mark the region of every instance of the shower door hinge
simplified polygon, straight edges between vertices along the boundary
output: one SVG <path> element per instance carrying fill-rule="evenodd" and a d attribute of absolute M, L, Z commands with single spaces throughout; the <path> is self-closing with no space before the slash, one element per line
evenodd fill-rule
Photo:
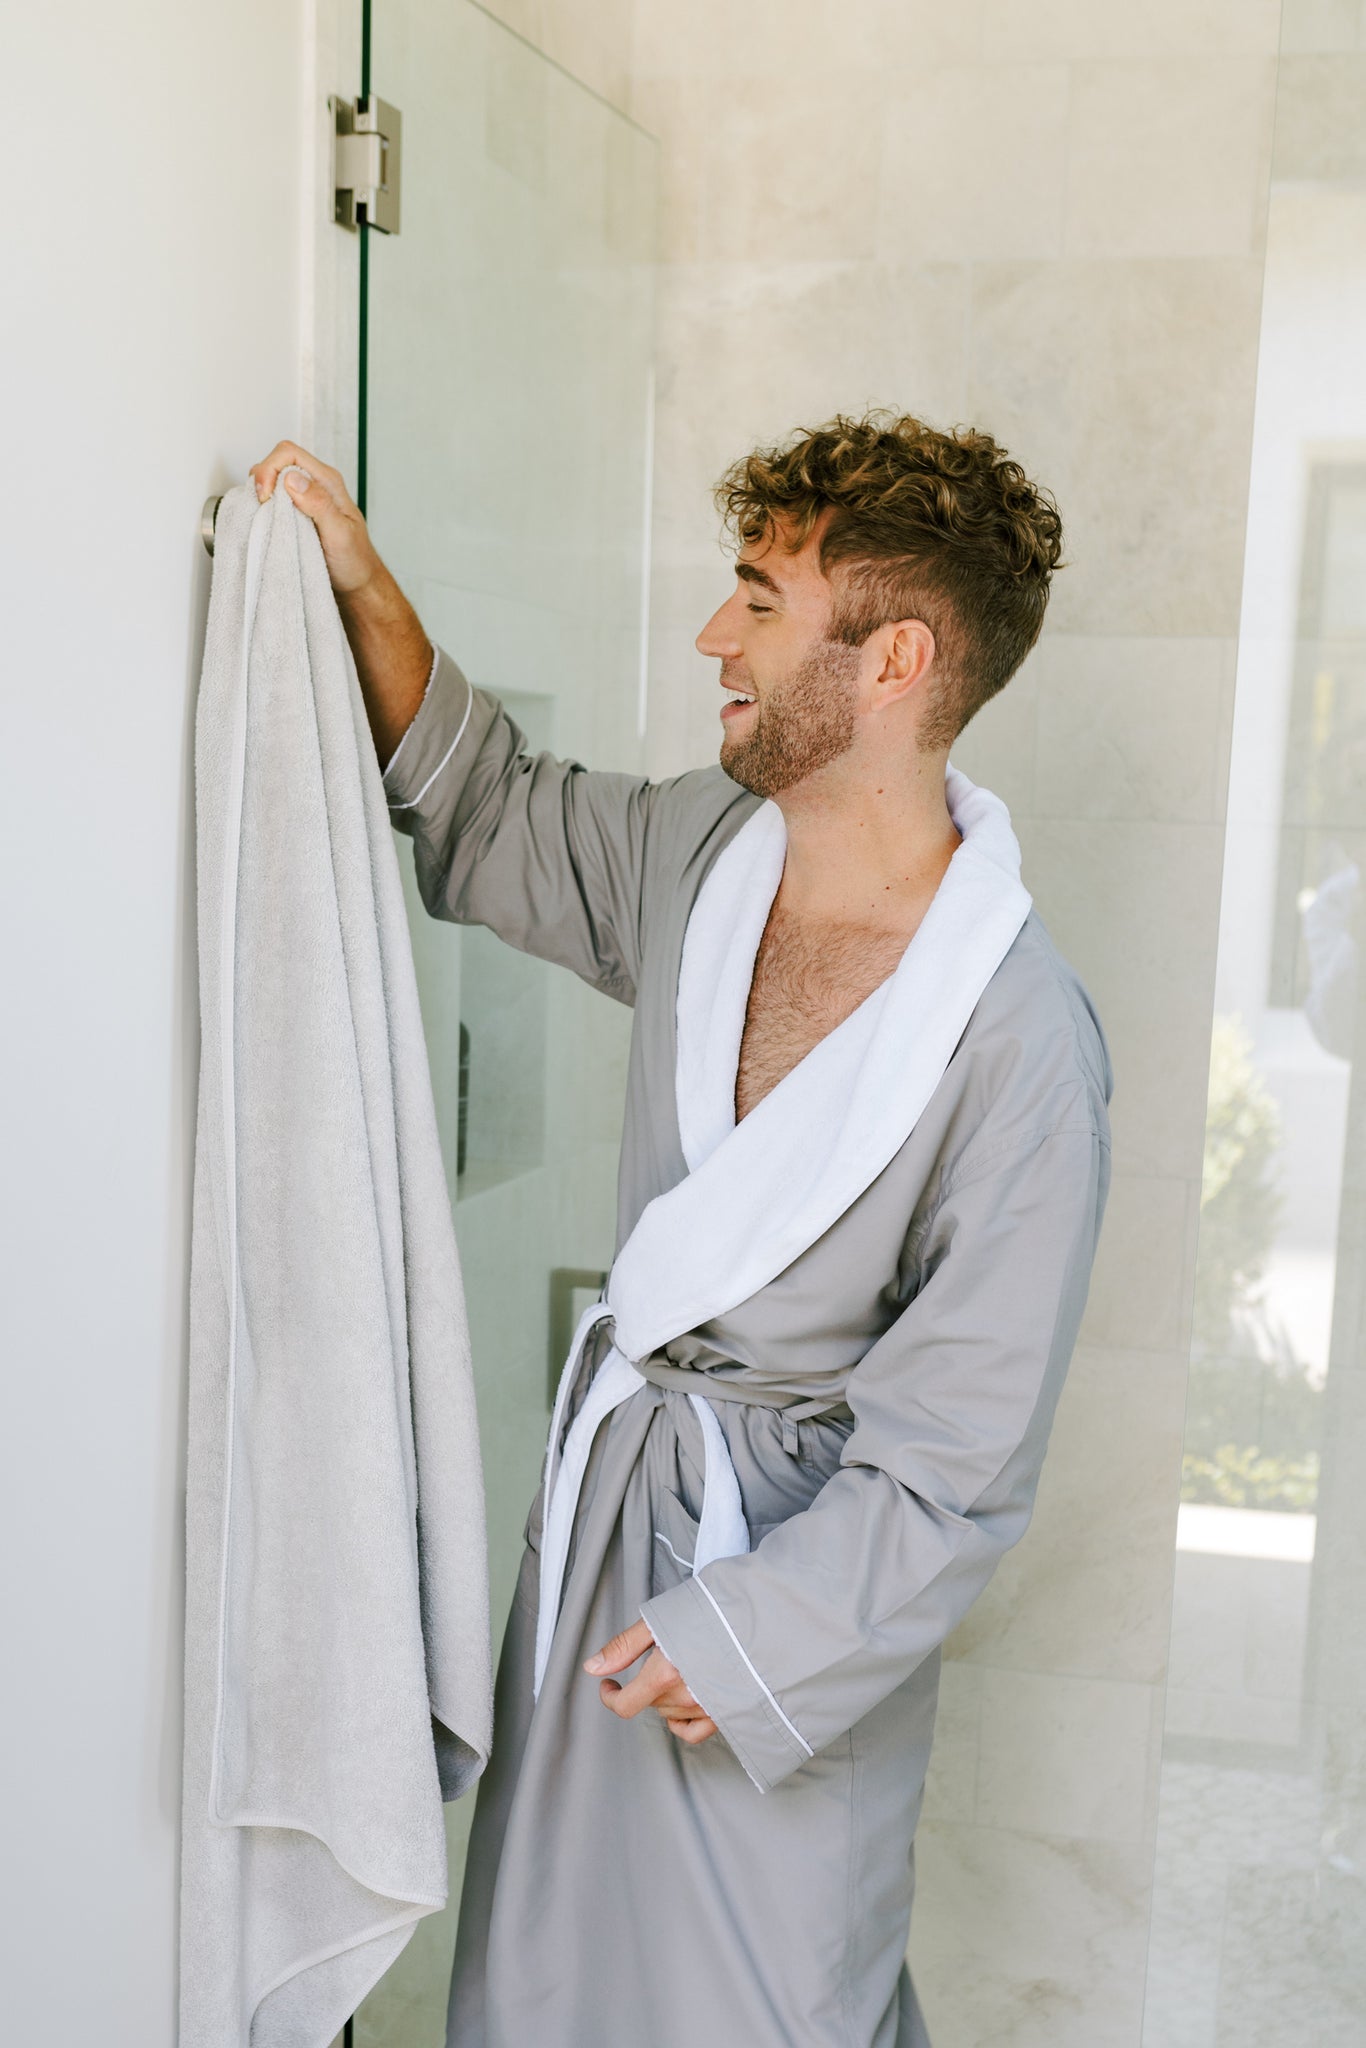
<path fill-rule="evenodd" d="M 402 118 L 398 110 L 371 93 L 352 102 L 333 96 L 328 100 L 334 116 L 334 221 L 344 227 L 354 229 L 364 223 L 389 235 L 400 232 L 400 189 Z"/>

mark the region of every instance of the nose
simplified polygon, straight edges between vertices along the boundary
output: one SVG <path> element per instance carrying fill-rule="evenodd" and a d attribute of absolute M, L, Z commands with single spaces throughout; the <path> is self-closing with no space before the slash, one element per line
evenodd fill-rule
<path fill-rule="evenodd" d="M 696 637 L 695 646 L 702 655 L 726 660 L 739 658 L 741 650 L 732 621 L 730 599 L 712 615 Z"/>

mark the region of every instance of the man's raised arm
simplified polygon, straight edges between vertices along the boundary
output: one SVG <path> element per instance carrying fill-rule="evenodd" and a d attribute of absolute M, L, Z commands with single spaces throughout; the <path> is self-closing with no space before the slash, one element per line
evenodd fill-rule
<path fill-rule="evenodd" d="M 427 909 L 435 916 L 485 925 L 513 946 L 569 968 L 604 992 L 631 1004 L 638 978 L 645 829 L 657 786 L 632 775 L 588 772 L 577 763 L 526 753 L 523 735 L 495 698 L 471 687 L 453 660 L 430 644 L 415 612 L 378 556 L 340 474 L 290 442 L 281 442 L 251 473 L 262 500 L 279 484 L 315 523 L 357 670 L 394 824 L 414 840 L 416 877 Z"/>
<path fill-rule="evenodd" d="M 290 441 L 282 441 L 250 472 L 260 501 L 268 500 L 280 478 L 292 501 L 316 524 L 335 598 L 355 661 L 379 762 L 387 764 L 419 707 L 432 668 L 433 652 L 416 614 L 373 546 L 363 515 L 351 497 L 340 473 Z"/>

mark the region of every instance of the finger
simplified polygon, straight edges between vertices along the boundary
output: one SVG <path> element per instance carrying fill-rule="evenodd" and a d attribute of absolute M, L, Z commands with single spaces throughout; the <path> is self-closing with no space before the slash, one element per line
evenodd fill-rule
<path fill-rule="evenodd" d="M 654 1705 L 659 1698 L 677 1684 L 678 1676 L 675 1667 L 655 1648 L 639 1674 L 622 1687 L 611 1680 L 604 1680 L 600 1689 L 600 1699 L 621 1718 L 631 1718 L 645 1707 Z"/>
<path fill-rule="evenodd" d="M 280 441 L 265 459 L 252 467 L 248 474 L 255 483 L 259 502 L 264 502 L 272 493 L 282 471 L 292 464 L 301 467 L 340 501 L 346 497 L 344 482 L 339 472 L 294 442 Z"/>
<path fill-rule="evenodd" d="M 336 508 L 334 499 L 321 482 L 299 467 L 287 466 L 280 473 L 279 482 L 299 509 L 315 521 L 332 513 Z"/>
<path fill-rule="evenodd" d="M 706 1716 L 697 1719 L 669 1721 L 670 1732 L 680 1741 L 694 1746 L 708 1739 L 719 1732 L 716 1723 Z"/>
<path fill-rule="evenodd" d="M 591 1675 L 617 1672 L 625 1669 L 653 1645 L 653 1636 L 645 1621 L 638 1621 L 616 1636 L 603 1648 L 585 1661 L 584 1670 Z"/>
<path fill-rule="evenodd" d="M 303 450 L 291 441 L 280 441 L 262 461 L 254 465 L 248 473 L 255 485 L 259 502 L 264 502 L 272 494 L 280 472 L 287 464 L 307 459 Z"/>
<path fill-rule="evenodd" d="M 705 1711 L 681 1678 L 675 1677 L 674 1681 L 656 1693 L 654 1702 L 660 1711 L 668 1715 L 676 1714 L 685 1717 Z"/>
<path fill-rule="evenodd" d="M 629 1719 L 655 1703 L 655 1688 L 642 1674 L 624 1686 L 608 1678 L 601 1682 L 599 1695 L 601 1703 L 620 1718 Z"/>

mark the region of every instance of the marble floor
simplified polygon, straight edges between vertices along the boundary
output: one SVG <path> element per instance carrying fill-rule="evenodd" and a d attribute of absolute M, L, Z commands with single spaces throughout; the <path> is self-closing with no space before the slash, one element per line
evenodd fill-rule
<path fill-rule="evenodd" d="M 1142 2048 L 1362 2048 L 1366 2041 L 1366 1870 L 1342 1866 L 1327 1847 L 1330 1817 L 1313 1768 L 1283 1770 L 1168 1760 L 1164 1765 Z"/>
<path fill-rule="evenodd" d="M 1179 1553 L 1175 1580 L 1172 1658 L 1160 1791 L 1142 2048 L 1366 2048 L 1366 1858 L 1347 1818 L 1357 1810 L 1357 1743 L 1342 1738 L 1351 1721 L 1325 1712 L 1308 1695 L 1306 1644 L 1311 1593 L 1312 1533 L 1287 1527 L 1281 1555 L 1266 1555 L 1265 1522 L 1309 1522 L 1310 1518 L 1250 1516 L 1244 1555 L 1224 1531 L 1225 1547 Z"/>

